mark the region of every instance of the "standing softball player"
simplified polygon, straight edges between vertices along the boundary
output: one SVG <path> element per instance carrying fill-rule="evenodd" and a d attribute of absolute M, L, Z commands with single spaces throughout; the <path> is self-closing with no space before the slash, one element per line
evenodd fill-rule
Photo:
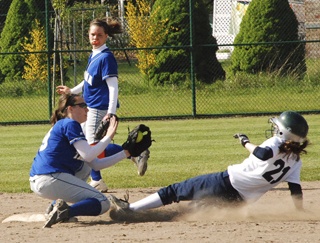
<path fill-rule="evenodd" d="M 300 172 L 302 164 L 300 157 L 301 154 L 306 153 L 305 149 L 308 144 L 307 136 L 308 132 L 308 125 L 305 119 L 298 113 L 291 111 L 285 111 L 278 117 L 274 117 L 269 120 L 272 124 L 271 134 L 274 135 L 258 146 L 251 143 L 246 135 L 242 134 L 235 134 L 234 137 L 239 139 L 241 143 L 250 153 L 249 157 L 245 159 L 242 163 L 228 166 L 227 171 L 203 175 L 189 179 L 179 183 L 172 184 L 145 198 L 131 204 L 114 196 L 110 199 L 116 209 L 110 212 L 110 216 L 114 219 L 122 219 L 129 216 L 134 211 L 140 211 L 155 208 L 176 202 L 188 200 L 199 200 L 211 198 L 222 200 L 224 202 L 253 202 L 259 199 L 262 195 L 282 182 L 287 182 L 293 199 L 294 204 L 297 209 L 303 209 L 302 196 L 302 189 L 300 183 Z"/>
<path fill-rule="evenodd" d="M 105 195 L 96 189 L 89 185 L 86 181 L 89 177 L 91 168 L 98 170 L 109 167 L 126 158 L 133 154 L 138 154 L 151 146 L 151 132 L 147 126 L 140 126 L 145 130 L 149 131 L 148 136 L 144 136 L 141 142 L 137 145 L 140 148 L 131 145 L 133 140 L 129 133 L 128 140 L 122 145 L 123 149 L 119 152 L 109 157 L 98 159 L 97 155 L 104 151 L 113 138 L 117 129 L 118 121 L 114 116 L 109 119 L 109 125 L 105 136 L 94 146 L 90 146 L 87 142 L 80 124 L 86 121 L 88 110 L 83 98 L 79 95 L 75 95 L 65 94 L 60 97 L 58 107 L 53 114 L 51 118 L 52 127 L 44 138 L 32 165 L 30 172 L 30 186 L 32 191 L 44 198 L 55 200 L 55 204 L 47 216 L 47 221 L 43 227 L 50 227 L 58 222 L 70 220 L 69 218 L 77 216 L 96 216 L 104 213 L 110 209 L 110 203 Z M 70 207 L 66 202 L 74 203 Z"/>
<path fill-rule="evenodd" d="M 112 37 L 116 34 L 122 33 L 122 28 L 120 23 L 110 18 L 104 18 L 100 19 L 95 19 L 91 21 L 89 31 L 89 39 L 92 46 L 92 53 L 89 58 L 87 67 L 84 74 L 84 80 L 75 87 L 71 89 L 66 86 L 58 86 L 56 91 L 60 94 L 66 93 L 77 94 L 83 92 L 84 99 L 87 104 L 89 109 L 87 122 L 84 125 L 85 134 L 89 144 L 94 145 L 98 142 L 94 135 L 101 120 L 105 116 L 109 117 L 116 113 L 117 108 L 119 107 L 118 98 L 118 66 L 115 57 L 106 45 L 107 38 L 110 36 Z M 147 169 L 147 162 L 150 154 L 149 150 L 145 150 L 140 156 L 131 158 L 138 168 L 138 175 L 143 176 Z M 106 184 L 103 180 L 100 171 L 92 170 L 90 186 L 91 185 L 102 192 L 107 192 L 108 188 Z M 117 151 L 121 150 L 121 145 L 117 148 L 115 144 L 113 148 Z M 105 151 L 97 157 L 102 158 L 106 156 Z M 106 153 L 109 154 L 114 152 L 107 149 Z"/>

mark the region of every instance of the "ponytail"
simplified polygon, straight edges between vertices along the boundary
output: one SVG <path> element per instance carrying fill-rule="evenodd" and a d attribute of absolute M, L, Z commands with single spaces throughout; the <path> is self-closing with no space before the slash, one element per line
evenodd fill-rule
<path fill-rule="evenodd" d="M 52 125 L 53 125 L 58 121 L 67 117 L 67 110 L 68 106 L 71 106 L 75 104 L 75 98 L 81 96 L 77 94 L 62 94 L 59 99 L 58 106 L 56 110 L 53 113 L 50 119 L 51 126 Z"/>

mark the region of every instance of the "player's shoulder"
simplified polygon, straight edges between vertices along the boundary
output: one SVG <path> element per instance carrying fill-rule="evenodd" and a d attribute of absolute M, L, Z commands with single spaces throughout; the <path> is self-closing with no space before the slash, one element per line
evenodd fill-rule
<path fill-rule="evenodd" d="M 263 142 L 260 146 L 264 147 L 266 146 L 270 147 L 274 146 L 278 146 L 284 142 L 282 139 L 276 136 L 272 136 L 274 137 L 269 138 Z"/>
<path fill-rule="evenodd" d="M 53 126 L 57 129 L 65 128 L 76 127 L 81 127 L 81 125 L 76 121 L 70 118 L 65 118 L 60 120 L 54 125 L 56 126 Z"/>
<path fill-rule="evenodd" d="M 101 50 L 101 55 L 108 56 L 114 56 L 112 52 L 111 52 L 109 48 L 104 49 L 102 52 Z"/>
<path fill-rule="evenodd" d="M 111 51 L 107 48 L 105 49 L 101 52 L 101 56 L 100 56 L 102 60 L 107 60 L 105 59 L 109 60 L 107 59 L 113 59 L 111 60 L 115 59 L 113 52 Z"/>
<path fill-rule="evenodd" d="M 68 117 L 61 119 L 57 122 L 57 124 L 60 123 L 61 125 L 65 124 L 69 124 L 78 123 L 78 122 Z"/>

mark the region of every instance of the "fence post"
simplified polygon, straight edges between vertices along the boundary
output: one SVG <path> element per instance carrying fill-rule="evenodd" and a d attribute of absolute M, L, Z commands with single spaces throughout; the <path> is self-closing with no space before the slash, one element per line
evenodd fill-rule
<path fill-rule="evenodd" d="M 51 82 L 51 73 L 50 58 L 52 54 L 52 50 L 51 48 L 49 35 L 50 31 L 49 24 L 49 10 L 48 1 L 50 0 L 45 0 L 45 15 L 46 21 L 45 19 L 46 27 L 46 36 L 47 54 L 47 70 L 48 76 L 47 74 L 48 90 L 48 111 L 49 119 L 50 119 L 52 112 L 52 98 L 51 91 L 52 93 Z"/>
<path fill-rule="evenodd" d="M 190 78 L 192 86 L 192 114 L 194 118 L 196 115 L 196 96 L 195 85 L 194 66 L 194 59 L 193 55 L 194 53 L 193 42 L 194 38 L 193 31 L 193 0 L 189 0 L 189 10 L 190 18 L 189 16 L 190 34 Z"/>

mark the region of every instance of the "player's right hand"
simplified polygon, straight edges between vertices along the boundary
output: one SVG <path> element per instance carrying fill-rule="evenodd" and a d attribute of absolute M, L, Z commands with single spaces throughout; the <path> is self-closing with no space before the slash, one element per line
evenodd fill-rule
<path fill-rule="evenodd" d="M 69 87 L 62 85 L 60 85 L 56 87 L 56 92 L 59 94 L 67 94 L 71 93 L 71 89 Z"/>
<path fill-rule="evenodd" d="M 250 142 L 248 136 L 244 134 L 238 133 L 237 133 L 233 135 L 234 138 L 238 138 L 243 147 L 245 147 L 245 144 Z"/>
<path fill-rule="evenodd" d="M 112 140 L 116 132 L 118 125 L 118 120 L 116 116 L 114 115 L 115 116 L 111 116 L 109 119 L 110 122 L 108 127 L 106 135 L 110 137 Z"/>

